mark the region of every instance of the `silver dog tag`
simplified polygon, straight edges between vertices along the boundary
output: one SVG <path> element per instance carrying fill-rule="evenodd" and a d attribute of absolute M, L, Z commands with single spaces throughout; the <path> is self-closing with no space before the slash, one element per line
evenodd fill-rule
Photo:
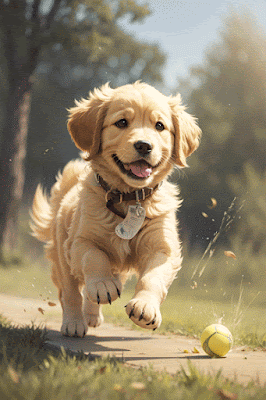
<path fill-rule="evenodd" d="M 138 233 L 142 226 L 145 219 L 146 213 L 144 208 L 139 205 L 137 205 L 131 206 L 133 205 L 129 206 L 127 214 L 124 220 L 116 226 L 115 231 L 117 235 L 118 236 L 123 239 L 127 239 L 127 240 L 131 239 Z"/>

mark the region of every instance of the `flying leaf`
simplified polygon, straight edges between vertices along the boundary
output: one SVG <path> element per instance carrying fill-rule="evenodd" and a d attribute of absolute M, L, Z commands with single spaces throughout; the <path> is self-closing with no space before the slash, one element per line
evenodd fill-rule
<path fill-rule="evenodd" d="M 202 216 L 205 218 L 208 218 L 208 214 L 207 214 L 204 212 L 202 212 Z"/>
<path fill-rule="evenodd" d="M 17 372 L 10 366 L 8 368 L 8 373 L 13 382 L 17 384 L 20 382 L 19 376 Z"/>
<path fill-rule="evenodd" d="M 197 288 L 198 285 L 196 281 L 193 281 L 193 285 L 190 287 L 193 289 Z"/>
<path fill-rule="evenodd" d="M 216 207 L 217 205 L 217 200 L 215 198 L 211 198 L 211 203 L 213 203 L 209 206 L 207 207 L 210 209 L 212 209 Z"/>
<path fill-rule="evenodd" d="M 48 304 L 51 308 L 52 307 L 56 306 L 56 303 L 50 302 L 49 300 Z"/>
<path fill-rule="evenodd" d="M 44 314 L 44 310 L 40 307 L 39 306 L 38 311 L 42 314 Z"/>
<path fill-rule="evenodd" d="M 235 259 L 237 258 L 235 254 L 231 251 L 224 251 L 224 254 L 228 257 Z"/>

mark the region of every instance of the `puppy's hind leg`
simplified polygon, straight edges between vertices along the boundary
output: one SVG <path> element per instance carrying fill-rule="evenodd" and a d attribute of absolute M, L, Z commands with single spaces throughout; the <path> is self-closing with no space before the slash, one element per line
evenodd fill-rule
<path fill-rule="evenodd" d="M 80 283 L 79 281 L 69 274 L 69 277 L 64 276 L 63 280 L 63 284 L 59 290 L 59 296 L 63 311 L 63 319 L 61 329 L 61 333 L 66 336 L 81 337 L 85 336 L 88 328 L 83 316 L 82 309 L 82 297 L 79 289 Z"/>
<path fill-rule="evenodd" d="M 81 282 L 71 274 L 71 270 L 64 255 L 63 244 L 67 236 L 65 232 L 62 229 L 57 236 L 57 240 L 55 241 L 53 249 L 49 252 L 48 257 L 53 261 L 52 270 L 52 279 L 59 291 L 59 297 L 63 312 L 63 318 L 61 330 L 61 333 L 66 336 L 80 337 L 84 337 L 87 331 L 88 327 L 84 320 L 82 309 L 82 296 L 80 292 Z"/>

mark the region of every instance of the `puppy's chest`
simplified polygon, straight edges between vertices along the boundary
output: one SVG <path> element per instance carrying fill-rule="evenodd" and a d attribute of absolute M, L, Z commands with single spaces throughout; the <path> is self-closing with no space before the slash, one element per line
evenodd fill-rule
<path fill-rule="evenodd" d="M 137 234 L 133 239 L 129 240 L 120 238 L 116 233 L 115 230 L 117 226 L 120 221 L 116 221 L 115 223 L 109 225 L 108 230 L 105 229 L 105 234 L 99 238 L 98 236 L 99 243 L 103 250 L 108 253 L 111 262 L 116 266 L 120 265 L 121 267 L 128 266 L 132 266 L 136 258 L 136 242 Z"/>
<path fill-rule="evenodd" d="M 123 266 L 130 264 L 133 260 L 134 256 L 134 246 L 132 246 L 132 242 L 128 240 L 125 240 L 120 238 L 114 233 L 113 232 L 110 236 L 110 242 L 111 250 L 113 261 L 116 265 L 121 264 L 119 265 Z"/>

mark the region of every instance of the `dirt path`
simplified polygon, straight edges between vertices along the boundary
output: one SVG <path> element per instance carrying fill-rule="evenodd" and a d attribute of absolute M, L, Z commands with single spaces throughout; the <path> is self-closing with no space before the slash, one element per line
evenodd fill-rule
<path fill-rule="evenodd" d="M 198 340 L 180 336 L 168 336 L 156 334 L 146 331 L 142 332 L 114 326 L 110 324 L 104 324 L 100 327 L 95 329 L 91 328 L 84 339 L 62 337 L 59 332 L 61 321 L 61 310 L 59 305 L 50 307 L 46 302 L 29 299 L 24 299 L 0 294 L 0 313 L 18 325 L 34 323 L 45 325 L 49 330 L 49 343 L 59 347 L 63 346 L 73 351 L 81 351 L 102 356 L 110 355 L 122 360 L 127 364 L 138 367 L 151 365 L 158 370 L 166 370 L 171 373 L 177 372 L 182 364 L 186 368 L 188 359 L 202 371 L 214 373 L 221 369 L 224 376 L 246 384 L 252 379 L 266 385 L 266 352 L 260 351 L 252 351 L 239 347 L 234 347 L 226 358 L 212 359 L 205 355 Z M 192 352 L 194 347 L 199 350 L 198 354 Z M 184 352 L 185 349 L 190 353 Z"/>

